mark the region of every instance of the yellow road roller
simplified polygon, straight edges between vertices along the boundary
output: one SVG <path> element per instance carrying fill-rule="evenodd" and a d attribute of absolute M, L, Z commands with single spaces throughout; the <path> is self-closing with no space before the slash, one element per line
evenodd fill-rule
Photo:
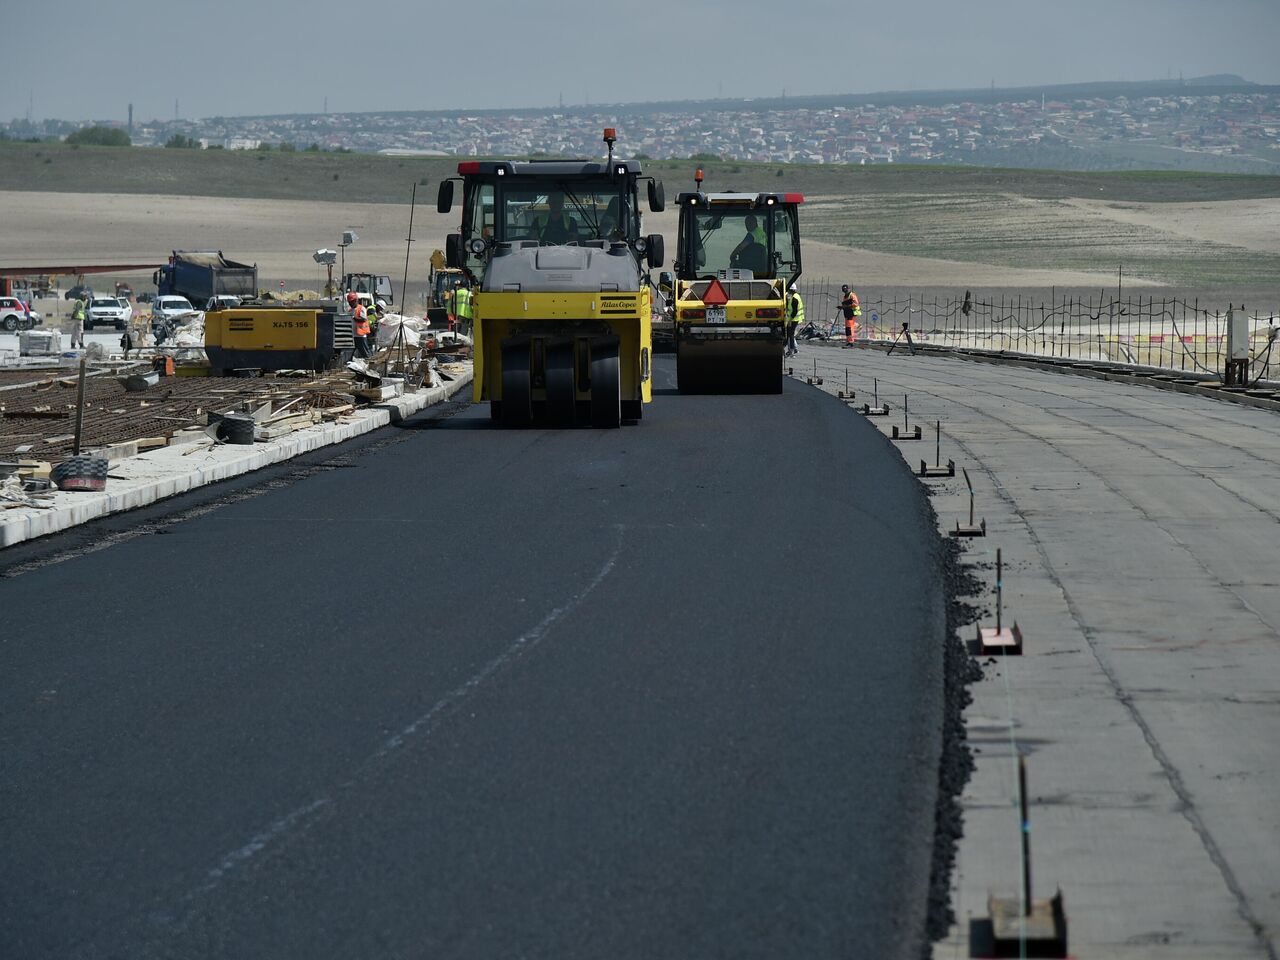
<path fill-rule="evenodd" d="M 644 404 L 651 400 L 650 268 L 662 267 L 663 237 L 642 235 L 639 184 L 647 181 L 648 209 L 658 213 L 665 207 L 662 183 L 643 175 L 639 161 L 614 158 L 615 131 L 606 129 L 607 160 L 462 161 L 456 177 L 442 182 L 436 208 L 443 214 L 452 210 L 456 182 L 462 184 L 462 230 L 446 238 L 446 264 L 465 272 L 472 291 L 475 402 L 488 402 L 491 418 L 506 427 L 591 425 L 606 428 L 641 419 Z"/>
<path fill-rule="evenodd" d="M 672 290 L 678 389 L 683 393 L 781 393 L 788 289 L 801 275 L 798 209 L 805 199 L 800 193 L 706 193 L 701 190 L 701 170 L 695 176 L 697 191 L 678 194 L 679 226 L 674 275 L 662 274 L 659 285 Z"/>

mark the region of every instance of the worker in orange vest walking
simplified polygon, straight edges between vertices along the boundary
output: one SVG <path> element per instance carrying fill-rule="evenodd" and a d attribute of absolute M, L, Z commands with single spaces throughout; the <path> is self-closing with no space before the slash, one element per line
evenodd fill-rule
<path fill-rule="evenodd" d="M 348 293 L 348 302 L 352 305 L 353 329 L 356 356 L 362 358 L 368 358 L 371 354 L 368 342 L 371 328 L 366 309 L 354 293 Z"/>
<path fill-rule="evenodd" d="M 840 302 L 840 309 L 844 319 L 846 346 L 851 346 L 854 342 L 857 326 L 857 318 L 861 316 L 860 304 L 857 296 L 846 283 L 842 288 L 842 298 Z"/>

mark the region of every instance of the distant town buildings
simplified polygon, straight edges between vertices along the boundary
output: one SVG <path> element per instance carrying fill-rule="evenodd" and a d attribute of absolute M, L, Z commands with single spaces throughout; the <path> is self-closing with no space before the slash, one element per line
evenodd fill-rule
<path fill-rule="evenodd" d="M 1050 146 L 1107 156 L 1109 146 L 1145 144 L 1158 149 L 1149 156 L 1233 157 L 1280 165 L 1280 96 L 1273 93 L 1188 93 L 1184 95 L 1058 100 L 1039 99 L 993 103 L 960 102 L 926 106 L 861 105 L 756 109 L 745 101 L 728 101 L 699 112 L 621 107 L 559 112 L 521 111 L 469 115 L 405 112 L 276 116 L 133 122 L 134 144 L 160 147 L 176 134 L 225 149 L 253 149 L 262 144 L 374 152 L 464 156 L 595 155 L 599 153 L 601 127 L 618 126 L 624 153 L 659 159 L 680 159 L 712 154 L 727 160 L 829 164 L 876 164 L 910 162 L 991 162 L 992 153 Z M 8 123 L 10 137 L 21 135 L 29 120 Z M 53 121 L 60 133 L 68 125 Z"/>

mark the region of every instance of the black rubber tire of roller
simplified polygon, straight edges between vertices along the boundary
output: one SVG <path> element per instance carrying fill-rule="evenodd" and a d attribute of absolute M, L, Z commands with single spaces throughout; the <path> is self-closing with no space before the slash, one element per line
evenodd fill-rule
<path fill-rule="evenodd" d="M 618 346 L 593 349 L 591 369 L 591 410 L 593 427 L 606 429 L 619 427 L 621 423 L 621 407 Z"/>
<path fill-rule="evenodd" d="M 551 344 L 546 351 L 546 383 L 547 411 L 551 424 L 558 427 L 571 427 L 575 425 L 576 403 L 576 376 L 574 343 Z"/>
<path fill-rule="evenodd" d="M 503 345 L 502 352 L 502 382 L 503 396 L 501 406 L 502 424 L 509 428 L 528 427 L 532 421 L 532 403 L 529 344 Z"/>

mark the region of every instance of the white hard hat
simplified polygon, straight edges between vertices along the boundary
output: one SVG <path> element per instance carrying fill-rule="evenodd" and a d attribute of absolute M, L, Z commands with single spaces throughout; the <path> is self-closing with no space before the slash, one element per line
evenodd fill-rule
<path fill-rule="evenodd" d="M 386 308 L 387 304 L 385 300 L 381 299 L 376 301 L 376 305 L 380 308 Z"/>

